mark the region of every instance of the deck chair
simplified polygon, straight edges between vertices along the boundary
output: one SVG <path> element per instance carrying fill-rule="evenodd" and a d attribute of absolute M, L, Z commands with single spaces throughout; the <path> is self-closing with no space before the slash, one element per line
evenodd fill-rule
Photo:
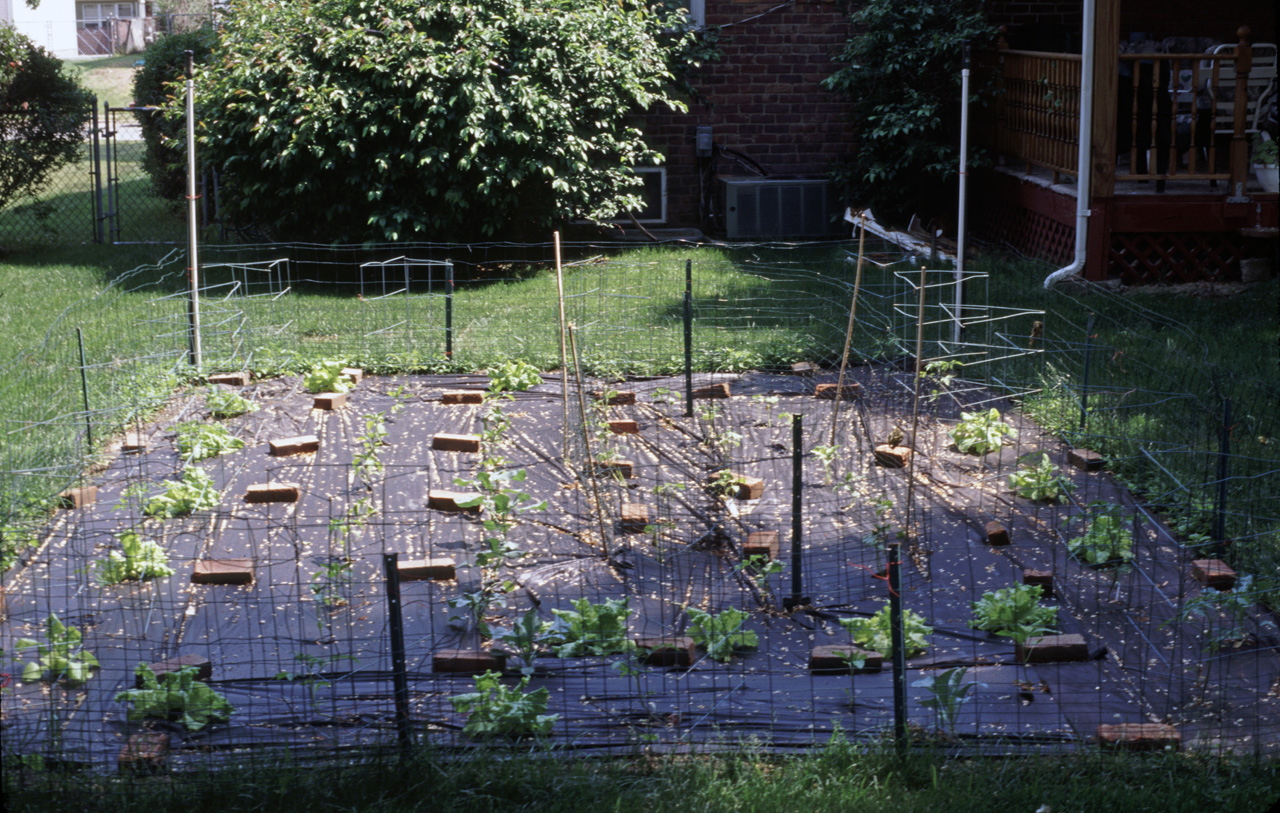
<path fill-rule="evenodd" d="M 1246 134 L 1257 133 L 1267 107 L 1275 101 L 1277 70 L 1277 46 L 1273 43 L 1257 43 L 1252 46 L 1253 55 L 1252 66 L 1246 82 L 1247 105 L 1246 120 Z M 1232 134 L 1234 122 L 1235 79 L 1234 59 L 1219 60 L 1216 86 L 1214 81 L 1213 62 L 1209 60 L 1202 62 L 1201 70 L 1208 73 L 1205 87 L 1211 98 L 1214 112 L 1214 134 Z M 1236 44 L 1223 44 L 1211 49 L 1212 54 L 1234 53 Z"/>

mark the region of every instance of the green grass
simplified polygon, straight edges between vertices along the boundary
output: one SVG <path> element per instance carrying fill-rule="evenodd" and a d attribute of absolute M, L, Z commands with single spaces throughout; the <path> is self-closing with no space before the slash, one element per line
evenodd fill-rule
<path fill-rule="evenodd" d="M 516 810 L 598 813 L 602 811 L 724 811 L 733 813 L 899 811 L 903 813 L 1035 811 L 1045 806 L 1054 813 L 1084 813 L 1101 810 L 1165 813 L 1253 813 L 1266 810 L 1277 800 L 1277 762 L 1206 758 L 1174 753 L 1143 756 L 1099 753 L 1015 758 L 959 759 L 925 751 L 899 757 L 884 747 L 834 746 L 792 757 L 769 757 L 747 749 L 716 755 L 595 759 L 503 752 L 475 752 L 460 758 L 422 752 L 401 765 L 393 761 L 325 768 L 272 767 L 153 778 L 92 777 L 93 797 L 113 811 L 273 811 L 355 810 L 387 812 L 431 809 L 465 811 Z M 65 793 L 68 776 L 21 775 L 6 771 L 6 800 L 9 811 L 93 810 L 81 794 Z"/>
<path fill-rule="evenodd" d="M 109 102 L 112 107 L 125 107 L 133 102 L 132 85 L 136 62 L 141 58 L 141 54 L 129 54 L 85 60 L 75 60 L 64 63 L 68 72 L 79 76 L 82 85 L 97 96 L 99 109 L 104 102 Z"/>

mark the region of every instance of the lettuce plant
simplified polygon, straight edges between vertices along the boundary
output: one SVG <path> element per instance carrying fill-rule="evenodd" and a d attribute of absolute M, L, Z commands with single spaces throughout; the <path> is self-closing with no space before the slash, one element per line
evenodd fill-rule
<path fill-rule="evenodd" d="M 886 604 L 875 615 L 866 618 L 860 617 L 840 619 L 839 623 L 849 632 L 854 643 L 862 648 L 881 653 L 886 659 L 893 655 L 892 630 L 890 618 L 890 606 Z M 904 645 L 905 654 L 908 658 L 927 650 L 929 644 L 928 637 L 933 632 L 933 628 L 925 624 L 922 616 L 904 607 L 903 611 Z"/>
<path fill-rule="evenodd" d="M 139 663 L 134 672 L 142 681 L 143 687 L 117 693 L 114 699 L 118 702 L 130 703 L 131 707 L 127 714 L 129 721 L 135 722 L 150 718 L 165 720 L 176 719 L 189 731 L 199 731 L 210 723 L 227 721 L 234 711 L 232 704 L 222 695 L 195 678 L 197 667 L 188 667 L 167 674 L 161 682 L 147 664 Z"/>
<path fill-rule="evenodd" d="M 170 576 L 175 571 L 169 566 L 167 553 L 156 541 L 142 537 L 137 531 L 130 530 L 117 535 L 123 549 L 110 551 L 106 559 L 95 562 L 97 580 L 104 585 L 114 585 L 126 581 L 145 581 Z"/>
<path fill-rule="evenodd" d="M 735 608 L 728 608 L 714 615 L 693 607 L 688 607 L 685 611 L 690 620 L 687 633 L 698 645 L 705 648 L 709 657 L 722 662 L 728 662 L 736 649 L 758 646 L 758 635 L 754 631 L 743 629 L 743 625 L 750 614 Z"/>
<path fill-rule="evenodd" d="M 546 713 L 550 693 L 546 687 L 530 692 L 525 692 L 531 677 L 525 675 L 515 687 L 503 686 L 499 672 L 489 671 L 474 678 L 476 691 L 448 698 L 456 711 L 468 714 L 463 730 L 465 735 L 478 741 L 495 737 L 512 737 L 526 735 L 540 735 L 549 733 L 558 715 Z"/>
<path fill-rule="evenodd" d="M 961 421 L 949 434 L 959 451 L 966 454 L 984 455 L 1000 449 L 1006 436 L 1016 437 L 1017 433 L 1016 429 L 1002 420 L 1000 413 L 997 409 L 993 408 L 986 412 L 961 412 Z"/>
<path fill-rule="evenodd" d="M 88 680 L 93 669 L 99 668 L 99 662 L 93 654 L 82 647 L 82 634 L 77 628 L 63 624 L 55 614 L 50 614 L 46 621 L 45 642 L 24 638 L 17 641 L 13 647 L 19 655 L 34 648 L 38 657 L 35 661 L 25 663 L 22 675 L 23 682 L 35 682 L 46 678 L 52 681 L 60 681 L 68 687 L 78 687 Z"/>
<path fill-rule="evenodd" d="M 351 382 L 342 372 L 347 366 L 345 361 L 333 359 L 325 359 L 314 364 L 304 375 L 304 385 L 310 393 L 323 393 L 327 392 L 340 393 L 347 392 L 353 386 Z"/>

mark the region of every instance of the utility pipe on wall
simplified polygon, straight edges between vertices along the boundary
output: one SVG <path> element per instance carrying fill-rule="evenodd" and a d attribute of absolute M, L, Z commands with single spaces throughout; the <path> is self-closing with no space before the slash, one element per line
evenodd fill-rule
<path fill-rule="evenodd" d="M 1085 0 L 1083 5 L 1082 55 L 1079 139 L 1077 161 L 1077 205 L 1074 259 L 1072 263 L 1053 272 L 1044 280 L 1044 286 L 1047 290 L 1063 279 L 1080 274 L 1084 269 L 1086 257 L 1089 208 L 1089 188 L 1093 110 L 1093 98 L 1095 63 L 1095 30 L 1096 0 Z"/>
<path fill-rule="evenodd" d="M 963 287 L 965 261 L 966 235 L 967 165 L 970 74 L 970 44 L 966 41 L 963 47 L 963 65 L 961 77 L 962 93 L 959 181 L 959 199 L 957 231 L 957 250 L 955 274 L 955 310 L 953 339 L 956 344 L 960 343 L 962 329 Z"/>

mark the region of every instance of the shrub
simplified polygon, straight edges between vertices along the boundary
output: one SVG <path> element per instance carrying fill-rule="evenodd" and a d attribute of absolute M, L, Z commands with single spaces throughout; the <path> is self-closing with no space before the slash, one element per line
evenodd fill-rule
<path fill-rule="evenodd" d="M 76 159 L 83 141 L 82 131 L 91 114 L 93 96 L 79 85 L 78 80 L 64 73 L 61 61 L 7 25 L 0 24 L 0 211 L 18 199 L 36 194 L 58 168 Z"/>

